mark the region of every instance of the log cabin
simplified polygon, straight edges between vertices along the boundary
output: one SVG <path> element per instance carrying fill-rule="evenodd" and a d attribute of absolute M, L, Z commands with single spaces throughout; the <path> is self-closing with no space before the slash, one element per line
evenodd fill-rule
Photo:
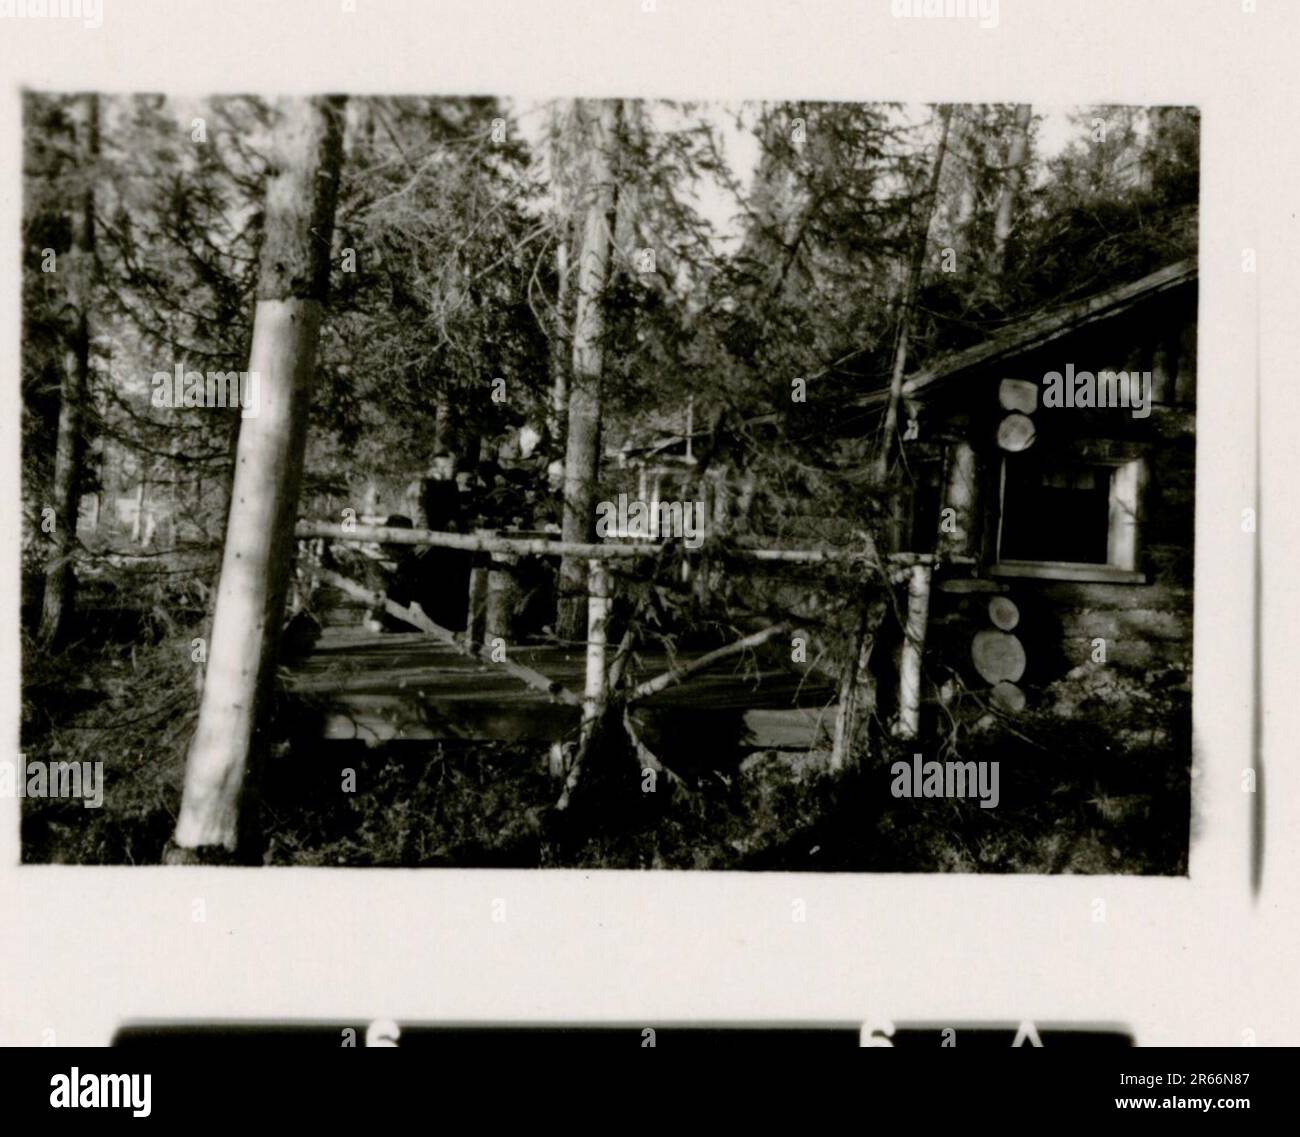
<path fill-rule="evenodd" d="M 1035 314 L 981 343 L 931 362 L 904 381 L 905 453 L 910 482 L 898 542 L 902 548 L 973 556 L 974 568 L 936 572 L 924 627 L 926 671 L 932 678 L 947 671 L 992 694 L 994 705 L 1014 713 L 1050 684 L 1103 664 L 1142 682 L 1157 674 L 1165 681 L 1190 687 L 1193 577 L 1197 291 L 1196 262 L 1188 259 L 1094 295 Z"/>
<path fill-rule="evenodd" d="M 921 730 L 921 709 L 939 698 L 945 677 L 954 677 L 1007 713 L 1051 702 L 1058 711 L 1070 701 L 1042 697 L 1053 684 L 1103 668 L 1141 685 L 1158 676 L 1162 684 L 1191 690 L 1197 298 L 1197 265 L 1189 258 L 1114 287 L 1025 316 L 997 335 L 932 361 L 905 378 L 901 427 L 905 486 L 887 545 L 905 552 L 939 555 L 938 567 L 915 566 L 880 637 L 883 646 L 871 663 L 870 698 L 895 709 L 894 733 L 909 739 Z M 639 480 L 640 493 L 652 500 L 675 494 L 707 498 L 719 529 L 747 513 L 744 470 L 731 469 L 711 480 L 698 478 L 688 438 L 674 435 L 620 455 L 618 465 Z M 888 392 L 874 391 L 857 399 L 832 432 L 853 434 L 844 458 L 852 467 L 867 460 L 861 446 L 878 420 Z M 824 537 L 833 533 L 836 518 L 813 518 L 809 524 Z M 817 588 L 805 570 L 793 593 Z M 761 416 L 748 424 L 761 430 L 776 416 Z"/>

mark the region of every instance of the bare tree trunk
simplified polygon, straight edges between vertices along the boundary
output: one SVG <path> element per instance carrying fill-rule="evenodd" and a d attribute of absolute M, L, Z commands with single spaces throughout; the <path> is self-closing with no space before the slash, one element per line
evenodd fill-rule
<path fill-rule="evenodd" d="M 569 390 L 569 374 L 572 358 L 572 276 L 571 259 L 574 245 L 576 208 L 573 199 L 573 185 L 578 176 L 574 152 L 578 114 L 577 100 L 557 100 L 552 103 L 550 115 L 550 147 L 551 179 L 556 197 L 554 207 L 557 235 L 555 252 L 556 298 L 551 329 L 551 401 L 546 425 L 549 445 L 554 453 L 562 452 L 566 434 Z"/>
<path fill-rule="evenodd" d="M 140 546 L 143 542 L 146 497 L 147 493 L 147 459 L 141 458 L 142 468 L 135 495 L 135 508 L 132 519 L 131 538 L 133 544 Z"/>
<path fill-rule="evenodd" d="M 554 317 L 551 362 L 552 374 L 551 411 L 547 425 L 552 445 L 558 446 L 564 442 L 569 395 L 568 383 L 570 340 L 568 321 L 569 297 L 569 247 L 571 227 L 563 222 L 556 246 L 557 295 Z"/>
<path fill-rule="evenodd" d="M 965 258 L 971 254 L 973 246 L 971 231 L 977 208 L 976 182 L 984 164 L 983 139 L 974 121 L 960 108 L 954 108 L 949 137 L 949 150 L 958 160 L 951 178 L 956 182 L 956 204 L 952 223 L 954 248 L 960 261 L 965 262 Z"/>
<path fill-rule="evenodd" d="M 47 561 L 38 640 L 45 646 L 55 645 L 63 638 L 72 609 L 75 580 L 71 565 L 75 547 L 82 462 L 84 451 L 81 416 L 89 381 L 89 315 L 95 244 L 93 167 L 99 150 L 99 115 L 97 95 L 91 94 L 77 98 L 68 109 L 74 150 L 89 177 L 76 213 L 72 218 L 72 244 L 63 261 L 74 322 L 66 352 L 61 384 L 60 405 L 51 506 L 54 511 L 54 531 Z"/>
<path fill-rule="evenodd" d="M 189 751 L 181 810 L 168 860 L 182 863 L 233 852 L 237 847 L 246 778 L 254 761 L 271 692 L 294 542 L 293 534 L 305 445 L 312 373 L 323 306 L 329 281 L 330 251 L 341 156 L 343 107 L 342 100 L 289 98 L 280 102 L 273 140 L 273 177 L 267 187 L 266 225 L 249 368 L 260 375 L 260 405 L 242 421 L 205 682 L 197 727 Z"/>
<path fill-rule="evenodd" d="M 219 476 L 214 479 L 217 502 L 210 515 L 219 517 L 220 532 L 225 532 L 229 521 L 234 476 L 237 465 L 238 442 L 241 422 L 240 411 L 236 409 L 228 412 L 229 423 L 226 433 L 225 448 L 228 460 L 220 469 Z M 210 583 L 210 589 L 205 600 L 205 614 L 202 626 L 203 640 L 210 644 L 217 597 L 220 586 L 221 566 L 219 562 Z M 195 690 L 201 697 L 206 676 L 207 662 L 197 660 L 194 674 Z M 201 505 L 204 500 L 203 483 L 200 479 L 196 501 Z M 206 539 L 209 533 L 205 518 L 203 533 Z M 247 348 L 251 353 L 251 337 Z"/>
<path fill-rule="evenodd" d="M 894 436 L 897 430 L 898 411 L 908 354 L 912 317 L 924 264 L 924 258 L 946 151 L 953 107 L 945 105 L 940 112 L 942 125 L 940 138 L 923 208 L 925 212 L 925 221 L 916 237 L 909 266 L 901 307 L 890 389 L 884 422 L 884 431 L 874 470 L 876 482 L 883 483 L 887 475 Z"/>
<path fill-rule="evenodd" d="M 587 122 L 590 141 L 590 178 L 577 280 L 573 346 L 573 363 L 568 408 L 562 534 L 564 541 L 592 541 L 595 523 L 595 490 L 599 470 L 601 425 L 601 388 L 605 326 L 604 293 L 609 273 L 617 194 L 613 162 L 619 127 L 620 103 L 615 99 L 579 105 L 579 112 Z M 579 639 L 585 611 L 586 565 L 581 559 L 569 557 L 560 562 L 557 631 L 562 638 Z"/>
<path fill-rule="evenodd" d="M 1017 105 L 1014 131 L 1010 142 L 1004 179 L 1000 194 L 994 222 L 994 271 L 1001 273 L 1005 268 L 1007 246 L 1011 231 L 1014 205 L 1022 182 L 1028 147 L 1028 134 L 1032 116 L 1032 107 L 1027 104 Z"/>

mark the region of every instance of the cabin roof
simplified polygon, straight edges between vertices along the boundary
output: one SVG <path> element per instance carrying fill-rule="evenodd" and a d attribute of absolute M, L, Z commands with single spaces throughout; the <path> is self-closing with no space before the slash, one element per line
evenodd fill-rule
<path fill-rule="evenodd" d="M 902 393 L 907 398 L 919 398 L 952 380 L 974 371 L 1038 348 L 1083 328 L 1119 316 L 1157 296 L 1173 291 L 1195 281 L 1197 277 L 1196 258 L 1189 258 L 1164 267 L 1144 277 L 1078 300 L 1035 313 L 1016 322 L 1012 327 L 969 348 L 942 356 L 905 378 Z M 871 400 L 883 402 L 889 392 L 872 392 Z"/>
<path fill-rule="evenodd" d="M 905 378 L 902 391 L 906 400 L 922 399 L 956 379 L 1043 346 L 1086 327 L 1118 317 L 1155 298 L 1196 282 L 1198 272 L 1195 256 L 1168 265 L 1145 276 L 1077 300 L 1051 306 L 1015 320 L 1009 328 L 961 351 L 946 353 Z M 638 446 L 628 443 L 610 456 L 627 461 L 651 461 L 670 449 L 685 444 L 685 435 L 677 433 L 654 436 Z M 855 401 L 858 408 L 882 408 L 888 400 L 888 387 L 871 391 Z M 770 412 L 747 420 L 750 426 L 775 423 L 779 415 Z M 696 429 L 692 437 L 703 438 L 709 431 Z"/>

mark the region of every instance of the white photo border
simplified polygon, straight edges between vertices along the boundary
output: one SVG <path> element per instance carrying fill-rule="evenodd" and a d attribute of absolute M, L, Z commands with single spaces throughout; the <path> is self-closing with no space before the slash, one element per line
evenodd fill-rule
<path fill-rule="evenodd" d="M 1297 396 L 1282 390 L 1294 351 L 1274 335 L 1296 290 L 1293 230 L 1283 230 L 1299 169 L 1292 151 L 1265 150 L 1295 128 L 1284 71 L 1300 20 L 1280 3 L 1186 0 L 1176 6 L 1120 0 L 1049 4 L 1001 0 L 996 28 L 965 19 L 896 18 L 891 0 L 439 0 L 355 0 L 235 0 L 193 6 L 160 0 L 104 0 L 103 27 L 88 30 L 68 20 L 4 20 L 0 89 L 0 348 L 16 406 L 20 339 L 21 91 L 304 92 L 632 96 L 732 100 L 749 98 L 1198 105 L 1203 115 L 1195 574 L 1193 823 L 1190 878 L 495 870 L 19 866 L 19 801 L 0 800 L 0 1044 L 103 1044 L 127 1021 L 283 1020 L 437 1022 L 849 1022 L 875 1016 L 900 1021 L 1127 1023 L 1143 1044 L 1300 1042 L 1296 986 L 1282 969 L 1296 939 L 1300 798 L 1291 659 L 1265 659 L 1266 717 L 1256 711 L 1256 535 L 1241 532 L 1242 509 L 1257 508 L 1258 430 L 1271 460 L 1285 458 Z M 0 416 L 0 522 L 13 541 L 0 564 L 0 589 L 12 605 L 0 654 L 0 749 L 9 758 L 18 750 L 19 413 Z M 1254 797 L 1240 788 L 1262 722 L 1267 768 L 1263 873 L 1252 885 Z M 1294 532 L 1278 533 L 1262 574 L 1286 599 Z M 1282 522 L 1290 479 L 1269 473 L 1278 510 L 1259 515 Z M 1257 273 L 1242 272 L 1243 249 L 1259 250 Z M 206 922 L 191 921 L 194 900 L 204 900 Z M 1269 414 L 1256 407 L 1263 374 Z"/>

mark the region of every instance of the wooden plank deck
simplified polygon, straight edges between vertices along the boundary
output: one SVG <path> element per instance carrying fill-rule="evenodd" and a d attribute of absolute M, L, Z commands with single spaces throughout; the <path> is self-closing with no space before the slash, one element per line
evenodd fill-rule
<path fill-rule="evenodd" d="M 529 688 L 497 666 L 463 654 L 423 633 L 375 633 L 364 627 L 357 609 L 334 609 L 311 652 L 288 672 L 284 688 L 299 699 L 298 713 L 314 721 L 324 739 L 353 739 L 375 744 L 392 740 L 478 739 L 519 742 L 575 739 L 579 727 L 580 710 Z M 793 667 L 760 666 L 752 658 L 728 660 L 650 698 L 638 706 L 637 717 L 659 735 L 671 734 L 674 722 L 688 723 L 702 715 L 720 724 L 731 719 L 745 749 L 811 749 L 828 736 L 834 724 L 833 691 L 824 680 Z M 586 657 L 582 648 L 513 646 L 511 657 L 581 694 Z M 666 654 L 641 656 L 642 678 L 656 675 L 670 667 Z"/>

